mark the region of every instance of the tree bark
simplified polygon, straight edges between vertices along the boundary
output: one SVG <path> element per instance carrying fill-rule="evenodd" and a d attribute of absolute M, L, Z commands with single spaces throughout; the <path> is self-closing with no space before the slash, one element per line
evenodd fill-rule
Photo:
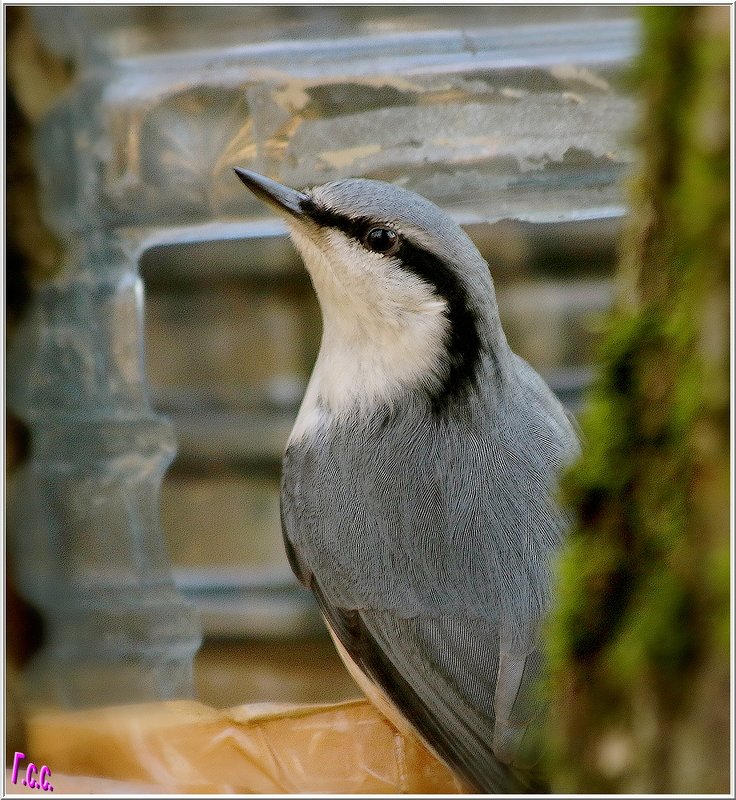
<path fill-rule="evenodd" d="M 558 569 L 558 601 L 547 631 L 552 702 L 547 728 L 551 782 L 557 792 L 698 793 L 729 792 L 729 697 L 730 605 L 729 494 L 730 324 L 729 286 L 730 244 L 730 24 L 728 7 L 649 7 L 643 10 L 643 47 L 635 75 L 644 105 L 638 133 L 641 162 L 629 188 L 630 220 L 617 270 L 617 307 L 607 322 L 599 355 L 600 369 L 583 418 L 584 456 L 565 479 L 563 493 L 579 519 Z"/>

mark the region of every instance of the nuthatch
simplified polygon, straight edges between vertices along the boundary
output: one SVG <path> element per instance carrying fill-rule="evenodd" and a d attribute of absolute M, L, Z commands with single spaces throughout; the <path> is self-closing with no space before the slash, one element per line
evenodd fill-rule
<path fill-rule="evenodd" d="M 540 625 L 550 604 L 552 560 L 565 534 L 567 519 L 554 500 L 559 471 L 579 452 L 578 440 L 565 410 L 539 375 L 509 347 L 501 326 L 490 269 L 463 230 L 437 206 L 409 191 L 375 180 L 352 179 L 326 184 L 303 193 L 246 170 L 235 169 L 243 183 L 284 218 L 311 277 L 324 319 L 320 351 L 284 455 L 281 500 L 283 531 L 289 559 L 298 579 L 313 591 L 342 658 L 367 695 L 401 729 L 411 728 L 474 789 L 485 792 L 519 791 L 536 785 L 528 758 L 540 704 L 534 688 L 541 669 Z"/>

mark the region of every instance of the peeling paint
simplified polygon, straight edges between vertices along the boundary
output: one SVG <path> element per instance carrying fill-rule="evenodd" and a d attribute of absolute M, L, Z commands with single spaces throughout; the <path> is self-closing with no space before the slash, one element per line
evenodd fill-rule
<path fill-rule="evenodd" d="M 562 99 L 568 102 L 572 103 L 576 105 L 584 104 L 586 102 L 584 97 L 578 94 L 571 92 L 562 92 Z"/>
<path fill-rule="evenodd" d="M 325 151 L 320 154 L 320 159 L 328 165 L 336 169 L 341 169 L 351 165 L 357 160 L 374 154 L 380 152 L 381 148 L 380 145 L 372 144 L 330 151 Z"/>
<path fill-rule="evenodd" d="M 575 80 L 587 84 L 592 87 L 604 91 L 610 91 L 610 84 L 605 79 L 586 68 L 563 64 L 550 67 L 550 74 L 559 80 L 564 81 L 568 81 Z"/>
<path fill-rule="evenodd" d="M 273 101 L 282 109 L 288 113 L 293 113 L 303 110 L 308 104 L 311 98 L 308 90 L 313 87 L 322 87 L 346 82 L 346 78 L 342 76 L 324 76 L 316 80 L 284 80 L 285 76 L 275 71 L 270 71 L 269 77 L 273 82 L 278 81 L 280 85 L 274 88 L 271 94 Z M 428 87 L 398 76 L 365 76 L 350 78 L 349 82 L 356 85 L 377 88 L 389 88 L 405 92 L 424 93 L 428 91 Z"/>
<path fill-rule="evenodd" d="M 303 84 L 299 83 L 293 82 L 272 91 L 272 99 L 279 107 L 288 113 L 292 113 L 300 111 L 309 103 L 310 95 L 306 92 Z"/>
<path fill-rule="evenodd" d="M 500 90 L 500 93 L 503 97 L 513 99 L 520 99 L 528 95 L 529 93 L 527 90 L 517 89 L 509 87 L 505 87 Z"/>
<path fill-rule="evenodd" d="M 457 136 L 452 138 L 447 138 L 443 137 L 432 139 L 430 143 L 442 147 L 448 147 L 454 149 L 459 149 L 467 147 L 479 147 L 483 148 L 490 154 L 496 153 L 500 142 L 499 138 L 486 136 L 466 137 Z"/>

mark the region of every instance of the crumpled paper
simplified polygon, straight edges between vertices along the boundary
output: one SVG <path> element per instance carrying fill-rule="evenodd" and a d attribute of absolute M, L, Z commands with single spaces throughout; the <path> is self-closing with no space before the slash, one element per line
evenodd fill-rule
<path fill-rule="evenodd" d="M 291 793 L 321 793 L 456 794 L 465 790 L 459 780 L 416 738 L 400 732 L 364 699 L 328 705 L 296 705 L 254 704 L 218 710 L 194 701 L 174 701 L 109 707 L 78 711 L 37 711 L 28 721 L 28 751 L 36 764 L 46 764 L 51 771 L 68 776 L 126 781 L 157 786 L 171 792 L 284 794 Z"/>

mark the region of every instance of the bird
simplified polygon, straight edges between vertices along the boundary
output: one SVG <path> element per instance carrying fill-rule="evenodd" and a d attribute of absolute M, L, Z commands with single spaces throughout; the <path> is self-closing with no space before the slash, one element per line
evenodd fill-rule
<path fill-rule="evenodd" d="M 540 770 L 539 721 L 546 701 L 537 688 L 544 661 L 539 632 L 552 603 L 554 564 L 572 520 L 556 498 L 561 472 L 578 456 L 581 446 L 573 419 L 537 372 L 510 348 L 502 327 L 490 268 L 464 230 L 436 204 L 399 185 L 363 178 L 346 178 L 299 191 L 247 169 L 234 168 L 240 181 L 283 219 L 313 283 L 322 318 L 321 346 L 282 459 L 281 518 L 287 558 L 299 581 L 311 589 L 342 659 L 371 702 L 401 730 L 418 736 L 473 791 L 488 794 L 537 790 L 545 786 Z"/>

